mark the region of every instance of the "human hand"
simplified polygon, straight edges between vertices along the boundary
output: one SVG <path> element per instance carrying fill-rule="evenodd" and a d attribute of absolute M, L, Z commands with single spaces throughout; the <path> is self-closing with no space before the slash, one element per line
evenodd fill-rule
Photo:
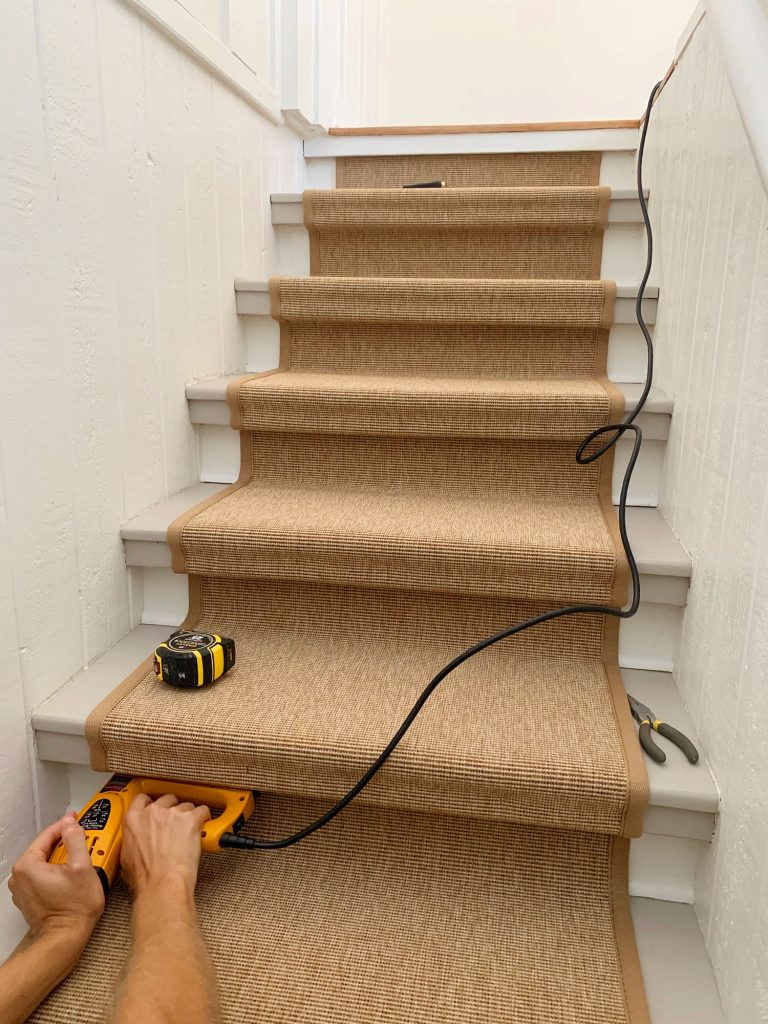
<path fill-rule="evenodd" d="M 33 940 L 49 932 L 56 932 L 71 939 L 72 947 L 84 947 L 104 909 L 105 902 L 103 889 L 91 862 L 87 849 L 85 835 L 72 811 L 42 831 L 14 865 L 9 883 L 14 903 L 26 919 Z M 55 845 L 61 838 L 66 849 L 68 862 L 62 864 L 48 864 L 48 859 Z"/>
<path fill-rule="evenodd" d="M 175 796 L 166 793 L 153 802 L 146 794 L 139 794 L 132 803 L 125 818 L 121 865 L 124 876 L 137 896 L 154 887 L 164 887 L 179 883 L 190 896 L 194 890 L 201 853 L 201 832 L 203 825 L 212 818 L 209 808 L 203 805 L 197 806 L 189 802 L 179 803 Z"/>

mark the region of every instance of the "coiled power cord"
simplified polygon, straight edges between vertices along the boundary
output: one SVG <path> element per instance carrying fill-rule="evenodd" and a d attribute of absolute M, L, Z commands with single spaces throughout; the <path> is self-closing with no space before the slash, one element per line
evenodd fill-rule
<path fill-rule="evenodd" d="M 640 585 L 639 572 L 626 530 L 626 510 L 629 485 L 642 443 L 642 430 L 635 422 L 646 402 L 653 382 L 653 344 L 642 310 L 642 303 L 653 260 L 653 235 L 644 194 L 642 175 L 644 150 L 652 106 L 663 82 L 659 82 L 652 89 L 646 107 L 637 159 L 637 192 L 644 222 L 647 242 L 646 266 L 636 298 L 636 319 L 646 342 L 647 358 L 645 384 L 637 403 L 621 423 L 605 425 L 590 432 L 579 445 L 575 458 L 580 465 L 589 465 L 605 455 L 626 432 L 633 433 L 633 447 L 623 478 L 618 509 L 619 527 L 623 548 L 629 564 L 632 584 L 632 596 L 629 605 L 624 609 L 598 604 L 572 604 L 526 619 L 485 638 L 461 652 L 435 675 L 424 689 L 392 738 L 361 778 L 324 814 L 297 832 L 277 840 L 260 840 L 230 833 L 222 835 L 221 846 L 240 850 L 278 850 L 296 844 L 328 824 L 360 794 L 389 759 L 434 691 L 454 670 L 474 656 L 499 642 L 541 624 L 567 616 L 586 614 L 600 614 L 626 620 L 635 615 L 640 603 Z M 596 440 L 610 435 L 606 441 L 594 451 L 589 450 Z"/>

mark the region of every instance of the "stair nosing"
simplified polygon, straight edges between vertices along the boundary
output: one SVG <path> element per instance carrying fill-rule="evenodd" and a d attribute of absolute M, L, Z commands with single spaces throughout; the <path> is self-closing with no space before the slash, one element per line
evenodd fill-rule
<path fill-rule="evenodd" d="M 274 227 L 304 227 L 303 193 L 272 193 L 270 197 L 271 213 L 271 221 Z M 642 224 L 643 220 L 641 206 L 635 189 L 616 189 L 611 192 L 606 228 L 614 224 Z M 644 189 L 645 198 L 649 198 L 649 189 Z M 311 191 L 337 191 L 332 189 Z"/>
<path fill-rule="evenodd" d="M 674 535 L 658 509 L 640 506 L 627 508 L 627 518 L 630 536 L 634 533 L 633 543 L 639 570 L 644 576 L 662 576 L 689 579 L 691 574 L 691 560 Z M 169 525 L 183 512 L 225 488 L 226 484 L 196 484 L 168 498 L 123 524 L 120 533 L 123 542 L 162 545 L 167 545 L 167 533 Z M 664 557 L 643 554 L 643 545 L 648 542 L 649 535 L 654 535 L 651 542 L 663 545 L 668 553 Z"/>
<path fill-rule="evenodd" d="M 234 290 L 239 293 L 269 293 L 269 279 L 258 279 L 235 277 L 234 282 Z M 635 285 L 617 282 L 616 298 L 636 299 L 639 285 Z M 645 290 L 644 299 L 649 300 L 657 300 L 659 296 L 659 287 L 654 285 L 648 285 Z"/>
<path fill-rule="evenodd" d="M 239 378 L 244 374 L 232 374 L 203 379 L 191 382 L 186 385 L 186 397 L 188 401 L 226 402 L 226 391 L 230 382 Z M 673 399 L 659 388 L 653 386 L 643 411 L 645 415 L 671 416 L 674 406 Z M 628 408 L 639 398 L 643 385 L 636 382 L 617 382 L 612 382 L 624 393 L 625 404 Z"/>

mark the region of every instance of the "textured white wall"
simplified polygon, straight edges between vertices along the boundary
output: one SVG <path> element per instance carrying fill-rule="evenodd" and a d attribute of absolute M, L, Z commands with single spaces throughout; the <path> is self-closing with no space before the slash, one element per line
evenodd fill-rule
<path fill-rule="evenodd" d="M 134 621 L 118 529 L 122 521 L 197 480 L 197 451 L 183 390 L 187 381 L 243 368 L 245 343 L 235 310 L 234 276 L 267 276 L 272 249 L 269 192 L 300 188 L 301 141 L 286 128 L 273 125 L 119 0 L 2 0 L 3 31 L 0 35 L 0 290 L 3 328 L 0 381 L 0 638 L 4 652 L 0 689 L 0 774 L 5 784 L 0 806 L 0 879 L 35 827 L 25 726 L 30 710 L 126 633 Z"/>
<path fill-rule="evenodd" d="M 697 887 L 697 908 L 731 1024 L 758 1024 L 768 1020 L 768 444 L 768 204 L 706 17 L 695 33 L 654 112 L 649 135 L 646 179 L 651 191 L 651 214 L 657 237 L 657 277 L 662 290 L 656 334 L 657 384 L 676 398 L 665 468 L 663 511 L 693 559 L 693 575 L 684 626 L 677 678 L 722 791 L 722 813 L 716 837 Z"/>
<path fill-rule="evenodd" d="M 377 89 L 369 96 L 365 116 L 368 124 L 446 124 L 639 118 L 651 86 L 663 75 L 672 60 L 675 44 L 696 2 L 690 0 L 530 0 L 378 0 L 378 23 L 369 35 L 370 64 L 377 77 Z"/>

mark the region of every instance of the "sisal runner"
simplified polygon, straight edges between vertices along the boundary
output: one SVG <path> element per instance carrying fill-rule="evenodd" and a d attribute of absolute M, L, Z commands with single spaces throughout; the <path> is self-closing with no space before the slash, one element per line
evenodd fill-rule
<path fill-rule="evenodd" d="M 455 187 L 439 192 L 405 193 L 395 187 L 429 170 L 422 158 L 337 161 L 340 191 L 304 194 L 313 277 L 271 281 L 272 308 L 281 330 L 280 367 L 235 381 L 229 390 L 232 424 L 241 435 L 241 473 L 236 485 L 177 520 L 169 535 L 175 570 L 190 575 L 189 627 L 222 632 L 237 640 L 238 664 L 221 682 L 195 692 L 159 685 L 145 663 L 92 713 L 87 729 L 94 768 L 253 788 L 262 793 L 247 834 L 276 838 L 310 822 L 355 782 L 389 739 L 430 677 L 465 646 L 518 620 L 575 601 L 623 604 L 629 579 L 611 500 L 611 455 L 588 467 L 576 466 L 573 452 L 585 433 L 622 415 L 622 397 L 605 375 L 615 287 L 598 276 L 608 196 L 592 153 L 535 157 L 451 157 L 432 173 Z M 202 921 L 221 980 L 226 1021 L 571 1024 L 647 1024 L 648 1016 L 627 902 L 628 837 L 640 835 L 648 787 L 618 668 L 618 622 L 600 615 L 556 619 L 465 662 L 436 692 L 391 760 L 358 800 L 328 827 L 290 851 L 206 856 L 197 895 Z M 39 1021 L 98 1021 L 128 946 L 129 899 L 119 886 L 85 960 L 35 1016 Z"/>

